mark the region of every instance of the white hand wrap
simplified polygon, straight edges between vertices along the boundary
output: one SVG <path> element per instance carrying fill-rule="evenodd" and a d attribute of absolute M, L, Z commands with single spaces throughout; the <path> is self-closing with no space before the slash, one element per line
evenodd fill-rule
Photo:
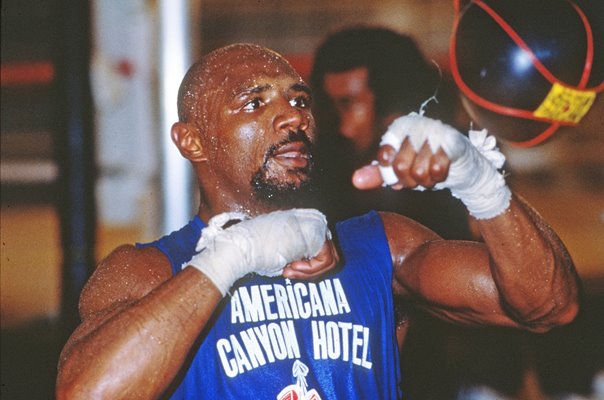
<path fill-rule="evenodd" d="M 502 213 L 510 206 L 511 192 L 505 183 L 504 177 L 498 170 L 505 163 L 505 157 L 496 146 L 496 139 L 492 136 L 487 136 L 487 130 L 469 132 L 469 139 L 453 128 L 439 121 L 422 116 L 416 113 L 412 113 L 406 116 L 400 117 L 393 122 L 383 136 L 380 145 L 391 145 L 397 152 L 406 137 L 417 152 L 427 140 L 433 154 L 441 147 L 451 161 L 449 172 L 446 180 L 435 185 L 435 190 L 449 188 L 453 195 L 461 200 L 473 216 L 479 219 L 487 219 L 492 218 Z M 391 166 L 387 167 L 379 166 L 385 186 L 395 184 L 399 181 Z M 421 186 L 415 190 L 425 190 Z"/>
<path fill-rule="evenodd" d="M 202 234 L 196 248 L 199 252 L 188 264 L 202 271 L 213 283 L 225 295 L 236 280 L 252 272 L 267 276 L 276 276 L 281 274 L 283 269 L 288 263 L 317 255 L 324 243 L 330 236 L 325 216 L 315 209 L 293 209 L 285 211 L 277 211 L 249 219 L 241 214 L 226 213 L 218 215 L 211 219 L 208 226 L 202 230 Z M 221 227 L 229 220 L 242 218 L 246 219 L 241 222 L 224 229 Z"/>

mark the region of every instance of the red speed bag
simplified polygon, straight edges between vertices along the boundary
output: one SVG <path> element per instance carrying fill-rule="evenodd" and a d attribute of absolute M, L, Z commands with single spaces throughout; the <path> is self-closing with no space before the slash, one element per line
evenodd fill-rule
<path fill-rule="evenodd" d="M 460 13 L 451 37 L 450 56 L 452 74 L 462 94 L 462 101 L 471 118 L 482 128 L 486 128 L 496 136 L 517 145 L 526 147 L 538 144 L 549 137 L 562 125 L 576 125 L 589 110 L 598 92 L 604 90 L 604 33 L 602 15 L 599 20 L 572 2 L 564 0 L 472 0 Z"/>

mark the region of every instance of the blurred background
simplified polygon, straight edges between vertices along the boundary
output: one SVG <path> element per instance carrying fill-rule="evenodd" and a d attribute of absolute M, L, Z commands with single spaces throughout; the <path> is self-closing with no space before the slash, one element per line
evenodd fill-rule
<path fill-rule="evenodd" d="M 284 54 L 305 77 L 312 66 L 312 54 L 328 32 L 356 23 L 381 25 L 414 36 L 427 58 L 435 61 L 447 76 L 449 40 L 455 18 L 452 0 L 353 0 L 342 2 L 275 0 L 192 0 L 188 1 L 132 0 L 3 0 L 1 6 L 1 315 L 1 398 L 6 399 L 52 399 L 59 351 L 76 322 L 77 294 L 96 263 L 120 243 L 148 241 L 178 226 L 194 214 L 195 194 L 169 199 L 165 187 L 191 188 L 186 167 L 168 141 L 168 130 L 175 117 L 176 88 L 190 62 L 216 47 L 239 41 L 260 43 Z M 465 397 L 533 399 L 595 398 L 596 373 L 604 368 L 604 100 L 601 94 L 590 112 L 577 127 L 563 129 L 542 145 L 525 150 L 503 144 L 511 186 L 533 204 L 565 241 L 583 280 L 586 294 L 584 310 L 574 324 L 540 336 L 499 330 L 464 330 L 426 319 L 431 333 L 412 336 L 408 358 L 416 366 L 406 374 L 414 398 L 444 398 L 464 390 Z M 436 335 L 444 354 L 431 355 L 429 338 Z"/>

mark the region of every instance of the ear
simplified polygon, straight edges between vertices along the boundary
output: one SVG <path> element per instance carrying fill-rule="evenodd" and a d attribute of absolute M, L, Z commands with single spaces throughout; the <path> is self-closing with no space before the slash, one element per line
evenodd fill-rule
<path fill-rule="evenodd" d="M 183 157 L 193 162 L 198 162 L 207 161 L 207 156 L 201 143 L 200 137 L 196 128 L 185 122 L 177 122 L 172 126 L 171 135 L 172 140 L 178 148 Z"/>

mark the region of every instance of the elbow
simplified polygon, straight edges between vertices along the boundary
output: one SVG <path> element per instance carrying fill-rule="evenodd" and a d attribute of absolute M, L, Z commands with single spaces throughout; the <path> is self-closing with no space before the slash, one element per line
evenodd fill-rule
<path fill-rule="evenodd" d="M 117 397 L 108 395 L 106 391 L 109 387 L 106 380 L 104 385 L 101 380 L 86 372 L 84 367 L 80 366 L 76 371 L 67 367 L 74 367 L 64 364 L 60 365 L 55 387 L 55 394 L 56 400 L 95 399 L 104 399 L 109 398 L 116 399 Z"/>
<path fill-rule="evenodd" d="M 573 322 L 579 313 L 580 308 L 578 301 L 573 301 L 568 303 L 564 309 L 559 313 L 557 320 L 557 326 L 567 325 Z"/>
<path fill-rule="evenodd" d="M 66 383 L 61 381 L 60 377 L 57 381 L 55 392 L 56 400 L 76 400 L 80 399 L 84 400 L 97 399 L 114 399 L 123 398 L 123 397 L 112 394 L 89 382 L 80 382 L 74 381 Z"/>
<path fill-rule="evenodd" d="M 574 303 L 560 311 L 555 313 L 555 315 L 547 317 L 539 321 L 535 322 L 530 322 L 526 325 L 528 330 L 534 333 L 546 333 L 555 328 L 571 324 L 575 319 L 579 312 L 579 308 L 578 304 Z"/>
<path fill-rule="evenodd" d="M 535 333 L 545 333 L 555 328 L 571 324 L 576 318 L 579 312 L 580 308 L 578 299 L 574 298 L 561 302 L 557 302 L 546 308 L 540 308 L 539 316 L 535 318 L 533 313 L 533 318 L 528 318 L 521 324 L 528 330 Z"/>
<path fill-rule="evenodd" d="M 581 282 L 576 273 L 571 273 L 561 277 L 554 277 L 549 281 L 555 284 L 545 287 L 540 296 L 533 299 L 536 306 L 531 307 L 532 311 L 524 315 L 527 317 L 524 324 L 531 332 L 544 333 L 550 331 L 551 329 L 571 324 L 575 320 L 579 313 L 582 293 Z M 575 271 L 569 258 L 566 270 Z"/>
<path fill-rule="evenodd" d="M 57 400 L 65 400 L 82 399 L 86 398 L 84 393 L 77 391 L 74 387 L 70 386 L 60 385 L 57 383 L 55 395 Z"/>
<path fill-rule="evenodd" d="M 87 363 L 87 365 L 81 365 L 74 369 L 59 369 L 55 387 L 55 396 L 56 400 L 81 400 L 108 399 L 116 400 L 121 399 L 136 399 L 159 398 L 162 393 L 160 388 L 152 384 L 153 380 L 140 380 L 132 379 L 124 375 L 119 374 L 121 369 L 117 367 L 112 368 L 112 371 L 116 371 L 116 374 L 108 374 L 99 369 L 86 367 L 95 363 Z"/>
<path fill-rule="evenodd" d="M 103 398 L 93 393 L 93 390 L 91 390 L 90 385 L 86 385 L 85 382 L 79 382 L 76 380 L 68 380 L 64 378 L 59 374 L 56 384 L 55 390 L 56 400 L 63 400 L 88 399 Z"/>
<path fill-rule="evenodd" d="M 80 386 L 73 382 L 66 383 L 59 375 L 56 384 L 55 390 L 56 400 L 68 400 L 79 399 L 92 398 L 89 393 Z"/>

